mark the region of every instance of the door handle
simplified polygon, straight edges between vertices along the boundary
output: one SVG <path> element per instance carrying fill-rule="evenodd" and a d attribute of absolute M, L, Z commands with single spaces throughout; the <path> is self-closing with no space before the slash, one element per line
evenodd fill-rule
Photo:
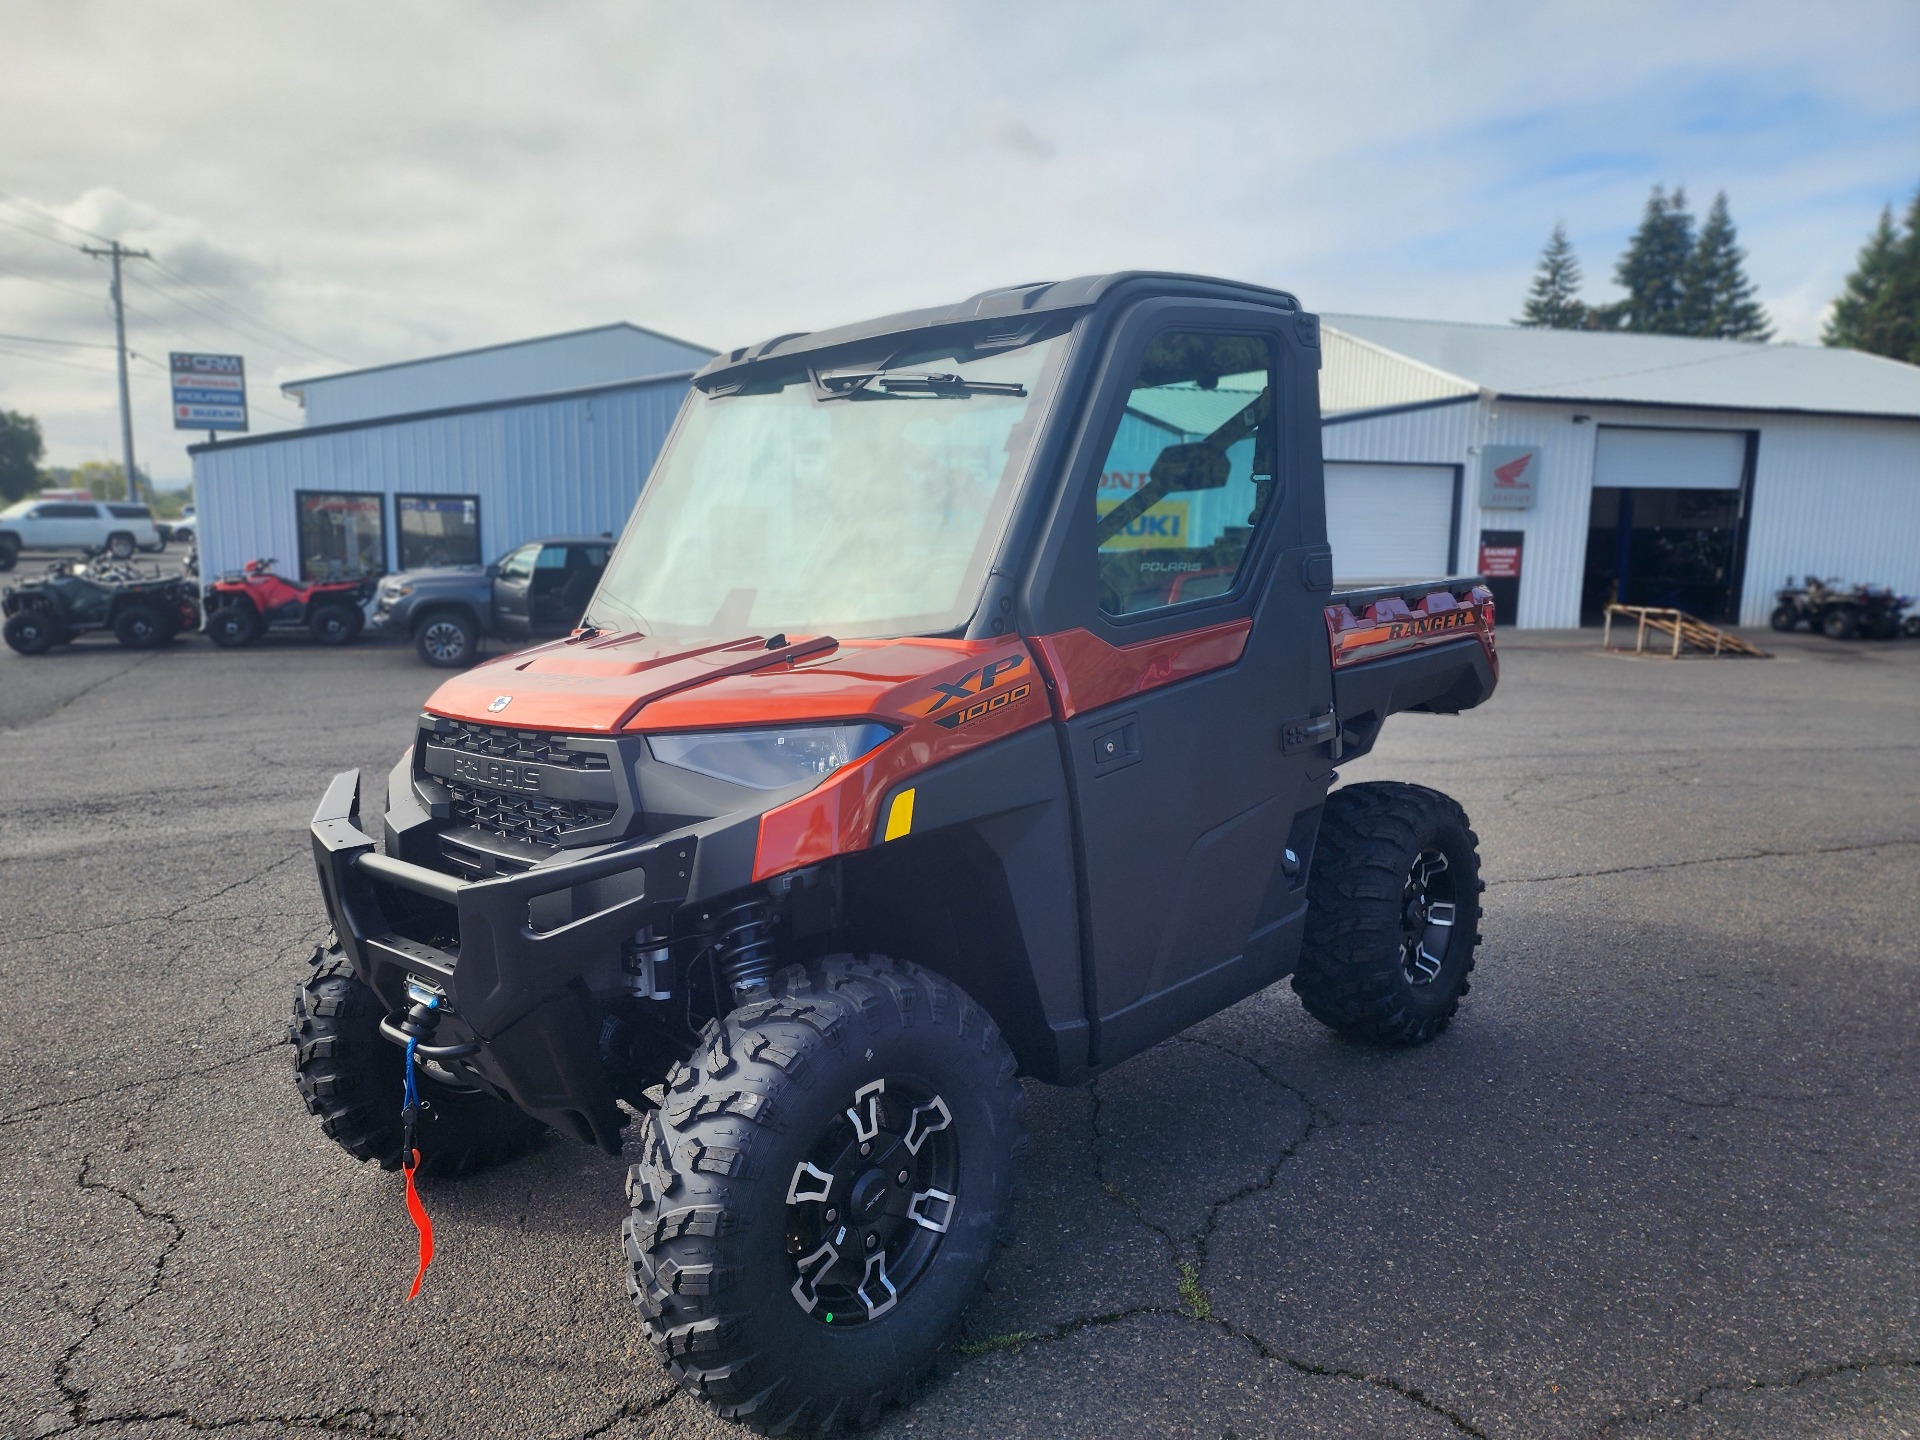
<path fill-rule="evenodd" d="M 1281 745 L 1283 754 L 1293 754 L 1332 741 L 1335 747 L 1334 759 L 1339 759 L 1339 728 L 1336 716 L 1332 711 L 1324 715 L 1305 717 L 1283 724 L 1281 732 Z"/>

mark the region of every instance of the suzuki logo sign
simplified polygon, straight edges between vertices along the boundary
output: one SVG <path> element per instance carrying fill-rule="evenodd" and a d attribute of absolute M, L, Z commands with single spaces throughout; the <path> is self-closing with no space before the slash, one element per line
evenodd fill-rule
<path fill-rule="evenodd" d="M 1479 504 L 1486 509 L 1532 509 L 1541 463 L 1541 452 L 1538 446 L 1509 446 L 1485 446 L 1482 456 Z"/>

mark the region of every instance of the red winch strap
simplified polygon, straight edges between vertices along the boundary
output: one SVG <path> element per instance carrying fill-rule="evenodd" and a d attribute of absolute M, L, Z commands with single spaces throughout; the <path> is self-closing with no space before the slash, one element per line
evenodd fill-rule
<path fill-rule="evenodd" d="M 409 1162 L 403 1162 L 406 1206 L 419 1235 L 419 1250 L 418 1269 L 408 1296 L 409 1301 L 417 1297 L 420 1292 L 424 1276 L 434 1254 L 433 1226 L 416 1190 L 414 1174 L 419 1164 L 419 1150 L 412 1149 Z"/>

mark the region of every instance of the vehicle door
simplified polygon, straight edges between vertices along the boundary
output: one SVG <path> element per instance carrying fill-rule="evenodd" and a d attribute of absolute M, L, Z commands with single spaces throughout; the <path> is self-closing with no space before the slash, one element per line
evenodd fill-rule
<path fill-rule="evenodd" d="M 27 543 L 40 547 L 62 548 L 101 544 L 104 540 L 106 527 L 101 523 L 97 506 L 87 502 L 53 501 L 40 504 L 34 513 L 36 534 Z"/>
<path fill-rule="evenodd" d="M 545 609 L 541 614 L 550 627 L 538 633 L 565 634 L 577 628 L 597 587 L 608 560 L 611 546 L 604 544 L 569 544 L 557 585 L 545 599 Z M 537 566 L 535 601 L 537 606 L 544 602 L 539 589 L 540 572 Z"/>
<path fill-rule="evenodd" d="M 1158 298 L 1134 306 L 1113 328 L 1030 584 L 1028 623 L 1049 678 L 1072 786 L 1083 869 L 1082 924 L 1095 1062 L 1110 1065 L 1282 976 L 1297 957 L 1312 836 L 1331 773 L 1330 746 L 1302 744 L 1300 722 L 1331 711 L 1331 675 L 1323 608 L 1332 583 L 1321 487 L 1317 397 L 1317 331 L 1291 311 L 1246 304 Z"/>
<path fill-rule="evenodd" d="M 504 635 L 523 638 L 531 635 L 530 596 L 536 561 L 543 548 L 538 542 L 523 545 L 510 552 L 495 567 L 492 585 L 493 619 L 495 631 Z"/>

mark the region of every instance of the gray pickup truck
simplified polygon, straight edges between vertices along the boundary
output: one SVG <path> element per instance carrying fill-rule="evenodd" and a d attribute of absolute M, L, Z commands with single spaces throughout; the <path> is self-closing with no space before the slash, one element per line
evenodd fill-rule
<path fill-rule="evenodd" d="M 462 668 L 478 660 L 483 636 L 498 634 L 519 641 L 565 635 L 575 627 L 603 573 L 613 542 L 608 536 L 552 536 L 521 543 L 490 565 L 423 569 L 390 575 L 379 583 L 369 627 L 378 633 L 410 637 L 422 662 L 438 668 Z"/>

